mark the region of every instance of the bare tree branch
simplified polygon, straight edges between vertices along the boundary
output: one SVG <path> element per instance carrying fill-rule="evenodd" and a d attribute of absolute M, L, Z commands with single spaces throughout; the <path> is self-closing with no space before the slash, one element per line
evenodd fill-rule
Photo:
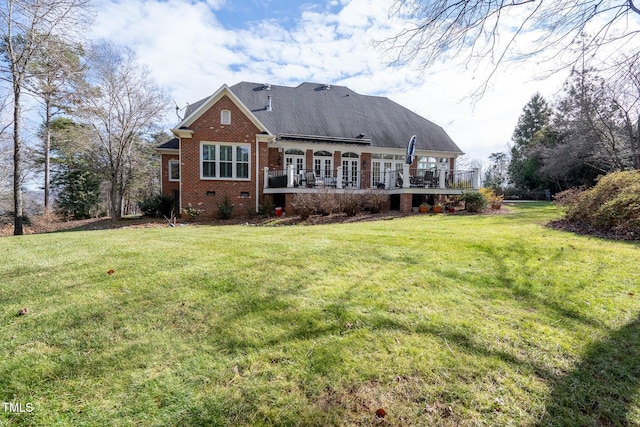
<path fill-rule="evenodd" d="M 425 71 L 441 59 L 451 59 L 468 69 L 474 64 L 476 70 L 487 69 L 485 79 L 474 95 L 481 97 L 499 67 L 505 63 L 535 60 L 538 65 L 546 64 L 548 74 L 572 67 L 582 62 L 603 62 L 597 55 L 606 47 L 629 51 L 627 57 L 636 51 L 632 50 L 640 31 L 640 12 L 631 0 L 586 0 L 577 2 L 572 0 L 493 0 L 475 1 L 453 0 L 395 0 L 389 14 L 404 21 L 406 27 L 395 35 L 377 43 L 391 59 L 392 65 L 413 64 Z M 616 63 L 611 69 L 618 70 L 622 64 Z"/>
<path fill-rule="evenodd" d="M 82 108 L 78 109 L 78 114 L 92 131 L 98 147 L 97 152 L 99 160 L 109 178 L 110 192 L 111 216 L 118 219 L 122 212 L 123 198 L 131 177 L 130 165 L 135 154 L 138 150 L 138 143 L 144 134 L 153 130 L 156 123 L 169 104 L 169 99 L 162 89 L 150 78 L 147 70 L 136 62 L 132 51 L 104 43 L 93 46 L 88 59 L 89 63 L 88 78 L 91 86 L 83 100 Z"/>
<path fill-rule="evenodd" d="M 21 139 L 22 113 L 21 96 L 29 75 L 29 67 L 36 54 L 43 49 L 43 45 L 55 34 L 64 39 L 74 36 L 77 28 L 88 22 L 85 12 L 89 10 L 90 0 L 5 0 L 0 6 L 0 78 L 10 83 L 13 91 L 13 143 L 14 149 L 13 170 L 14 219 L 14 235 L 23 235 L 23 217 L 22 182 L 23 144 Z"/>

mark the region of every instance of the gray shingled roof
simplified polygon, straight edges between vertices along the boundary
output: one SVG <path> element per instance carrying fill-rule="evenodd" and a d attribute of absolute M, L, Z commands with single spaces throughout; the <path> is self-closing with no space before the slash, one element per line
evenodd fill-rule
<path fill-rule="evenodd" d="M 361 95 L 343 86 L 330 86 L 314 83 L 303 83 L 296 87 L 269 85 L 259 83 L 241 82 L 229 88 L 268 130 L 272 135 L 287 134 L 323 136 L 334 138 L 353 139 L 364 133 L 364 139 L 369 140 L 372 147 L 382 147 L 405 148 L 412 135 L 417 135 L 417 150 L 423 150 L 462 153 L 459 148 L 441 127 L 385 97 Z M 207 99 L 203 99 L 189 106 L 186 112 L 186 117 Z M 272 112 L 266 109 L 269 94 L 271 98 Z"/>
<path fill-rule="evenodd" d="M 157 147 L 159 149 L 179 149 L 179 139 L 177 138 L 172 138 L 172 139 L 164 143 Z"/>

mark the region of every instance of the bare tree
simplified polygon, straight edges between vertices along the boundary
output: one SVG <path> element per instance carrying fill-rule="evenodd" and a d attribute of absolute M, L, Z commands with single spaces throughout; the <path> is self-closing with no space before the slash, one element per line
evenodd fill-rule
<path fill-rule="evenodd" d="M 8 132 L 10 130 L 12 122 L 6 113 L 10 102 L 8 98 L 8 94 L 0 94 L 0 210 L 4 209 L 5 203 L 10 198 L 11 192 L 12 164 L 11 166 L 11 150 Z"/>
<path fill-rule="evenodd" d="M 509 61 L 521 61 L 533 58 L 538 62 L 548 62 L 555 72 L 560 68 L 572 66 L 586 57 L 593 58 L 600 49 L 607 46 L 617 49 L 635 46 L 640 29 L 638 22 L 640 11 L 633 0 L 496 0 L 474 1 L 450 0 L 396 0 L 390 13 L 406 22 L 405 28 L 393 37 L 380 42 L 398 63 L 417 63 L 423 70 L 443 58 L 454 58 L 466 66 L 470 66 L 489 63 L 491 71 L 475 95 L 482 95 L 499 65 Z M 634 48 L 624 61 L 634 61 L 640 53 Z M 617 70 L 622 66 L 619 61 L 614 61 L 613 65 Z"/>
<path fill-rule="evenodd" d="M 622 72 L 618 74 L 618 79 L 612 83 L 613 90 L 616 95 L 616 102 L 620 109 L 623 117 L 624 125 L 624 130 L 630 149 L 632 160 L 633 169 L 640 169 L 640 60 L 633 62 L 628 61 L 626 67 Z"/>
<path fill-rule="evenodd" d="M 0 49 L 1 53 L 0 76 L 11 84 L 13 95 L 13 141 L 14 155 L 13 162 L 14 230 L 15 235 L 23 235 L 23 208 L 21 170 L 23 145 L 21 137 L 22 102 L 22 91 L 29 76 L 29 66 L 34 57 L 48 40 L 55 35 L 66 38 L 72 37 L 79 26 L 88 23 L 87 11 L 91 0 L 5 0 L 0 6 Z"/>
<path fill-rule="evenodd" d="M 497 152 L 491 154 L 489 157 L 489 166 L 485 171 L 484 181 L 483 186 L 496 189 L 503 189 L 508 183 L 508 173 L 507 173 L 509 162 L 508 154 L 504 152 Z"/>
<path fill-rule="evenodd" d="M 482 169 L 482 160 L 476 158 L 472 158 L 465 154 L 456 158 L 455 165 L 455 169 L 460 170 L 471 170 L 475 168 Z"/>
<path fill-rule="evenodd" d="M 579 72 L 574 70 L 565 84 L 563 96 L 557 101 L 551 125 L 553 136 L 548 143 L 533 142 L 537 145 L 537 153 L 541 154 L 542 166 L 539 171 L 555 182 L 560 189 L 573 186 L 593 185 L 598 176 L 621 170 L 634 168 L 634 145 L 633 124 L 631 118 L 632 111 L 637 111 L 637 99 L 625 99 L 620 88 L 611 85 L 612 80 L 605 80 L 594 71 L 587 69 Z"/>
<path fill-rule="evenodd" d="M 169 104 L 168 97 L 149 76 L 148 69 L 136 63 L 133 52 L 129 49 L 115 46 L 105 43 L 94 45 L 88 56 L 88 80 L 90 85 L 84 98 L 83 103 L 76 113 L 93 131 L 93 136 L 98 147 L 97 156 L 107 175 L 110 185 L 110 213 L 113 218 L 120 218 L 122 214 L 123 200 L 133 172 L 132 167 L 134 158 L 143 143 L 143 135 L 153 132 L 157 123 L 166 111 Z"/>

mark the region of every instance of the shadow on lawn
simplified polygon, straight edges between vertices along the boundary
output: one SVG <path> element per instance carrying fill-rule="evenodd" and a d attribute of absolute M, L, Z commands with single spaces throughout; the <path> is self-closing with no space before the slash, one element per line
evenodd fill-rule
<path fill-rule="evenodd" d="M 555 382 L 547 404 L 545 414 L 537 426 L 571 426 L 575 425 L 614 426 L 625 426 L 634 424 L 627 419 L 630 408 L 638 398 L 640 382 L 640 316 L 615 332 L 606 340 L 595 344 L 589 349 L 582 360 L 573 371 Z"/>
<path fill-rule="evenodd" d="M 620 426 L 637 425 L 637 418 L 630 422 L 629 417 L 638 417 L 639 413 L 630 414 L 640 395 L 640 315 L 632 321 L 609 335 L 605 340 L 592 344 L 572 371 L 563 376 L 558 376 L 535 365 L 531 366 L 541 378 L 547 379 L 551 386 L 551 393 L 546 404 L 546 408 L 537 426 Z M 584 314 L 571 305 L 570 299 L 553 301 L 533 279 L 537 276 L 536 268 L 527 267 L 528 255 L 520 245 L 514 244 L 500 251 L 487 246 L 478 245 L 478 250 L 488 260 L 492 260 L 494 267 L 493 280 L 479 280 L 477 284 L 498 290 L 524 305 L 546 311 L 566 321 L 565 328 L 571 328 L 571 324 L 581 324 L 600 329 L 604 326 L 598 319 Z M 449 331 L 444 336 L 441 330 L 437 335 L 446 337 L 452 342 L 477 354 L 498 357 L 515 366 L 523 362 L 516 357 L 498 352 L 488 352 L 476 346 L 463 335 Z M 464 278 L 455 273 L 441 271 L 441 275 L 459 280 Z M 504 262 L 509 256 L 520 261 L 509 266 Z M 516 277 L 522 278 L 517 282 Z"/>

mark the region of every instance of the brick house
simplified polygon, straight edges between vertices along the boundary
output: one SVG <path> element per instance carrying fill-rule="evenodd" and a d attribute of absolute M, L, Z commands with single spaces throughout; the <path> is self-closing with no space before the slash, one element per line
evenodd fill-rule
<path fill-rule="evenodd" d="M 171 131 L 177 137 L 158 147 L 162 157 L 162 192 L 177 198 L 181 210 L 190 205 L 201 209 L 204 216 L 214 216 L 225 197 L 234 204 L 233 216 L 241 216 L 257 210 L 259 205 L 268 201 L 290 213 L 295 213 L 292 203 L 295 193 L 324 191 L 345 192 L 379 191 L 389 195 L 389 208 L 407 212 L 425 200 L 433 200 L 479 188 L 479 171 L 456 171 L 455 159 L 463 153 L 442 128 L 385 97 L 359 95 L 347 87 L 310 83 L 304 83 L 296 87 L 242 82 L 230 87 L 225 84 L 213 94 L 187 107 L 184 119 Z M 407 164 L 409 140 L 415 135 L 415 151 Z"/>

